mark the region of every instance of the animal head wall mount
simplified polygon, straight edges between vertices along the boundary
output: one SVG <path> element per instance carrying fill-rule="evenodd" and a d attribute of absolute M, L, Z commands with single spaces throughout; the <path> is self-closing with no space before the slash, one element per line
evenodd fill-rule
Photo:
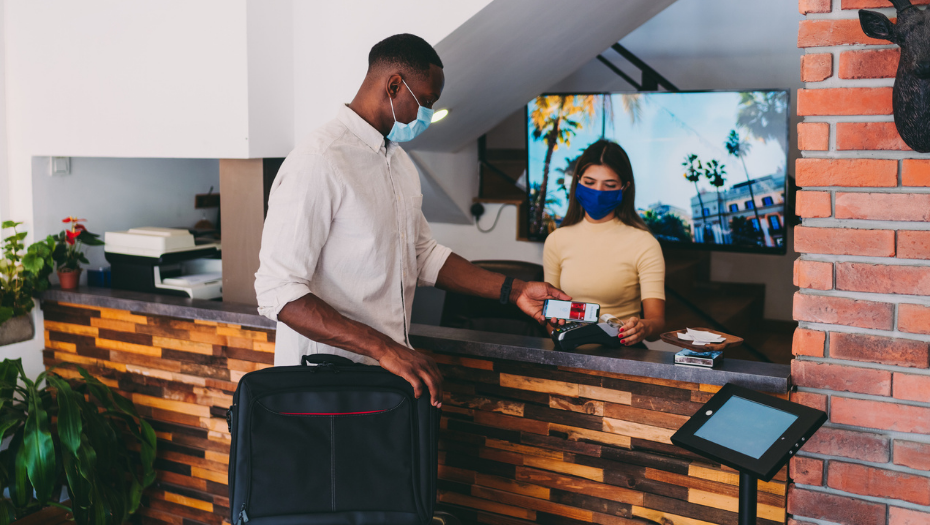
<path fill-rule="evenodd" d="M 911 4 L 909 0 L 891 0 L 897 12 L 897 20 L 894 24 L 884 15 L 875 11 L 860 10 L 859 15 L 861 26 L 865 34 L 876 39 L 887 40 L 901 47 L 901 54 L 893 91 L 894 121 L 899 134 L 905 143 L 917 152 L 930 152 L 930 9 L 921 9 Z"/>

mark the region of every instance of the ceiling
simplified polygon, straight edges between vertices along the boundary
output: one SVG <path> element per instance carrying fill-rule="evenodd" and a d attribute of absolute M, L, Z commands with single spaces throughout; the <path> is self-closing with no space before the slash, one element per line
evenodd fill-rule
<path fill-rule="evenodd" d="M 676 0 L 572 0 L 494 0 L 435 46 L 445 65 L 446 87 L 436 108 L 450 108 L 449 117 L 431 126 L 430 131 L 408 144 L 410 150 L 456 151 L 488 131 L 535 96 L 571 73 L 667 7 Z"/>

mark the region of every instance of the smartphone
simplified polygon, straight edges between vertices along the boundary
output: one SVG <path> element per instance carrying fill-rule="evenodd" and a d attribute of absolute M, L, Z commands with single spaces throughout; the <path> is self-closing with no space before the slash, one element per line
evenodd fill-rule
<path fill-rule="evenodd" d="M 543 309 L 543 314 L 546 319 L 553 318 L 579 322 L 594 323 L 598 321 L 600 308 L 599 304 L 556 300 L 546 300 Z"/>

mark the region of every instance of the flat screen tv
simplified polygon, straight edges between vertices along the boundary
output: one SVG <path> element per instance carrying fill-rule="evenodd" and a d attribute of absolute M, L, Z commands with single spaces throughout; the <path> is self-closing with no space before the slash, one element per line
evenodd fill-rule
<path fill-rule="evenodd" d="M 788 188 L 786 177 L 788 146 L 789 92 L 782 90 L 759 91 L 568 94 L 542 94 L 526 106 L 528 219 L 530 240 L 541 241 L 560 224 L 566 212 L 575 163 L 585 148 L 602 137 L 619 143 L 630 156 L 636 185 L 636 208 L 657 239 L 665 246 L 779 254 L 785 254 L 785 205 Z"/>

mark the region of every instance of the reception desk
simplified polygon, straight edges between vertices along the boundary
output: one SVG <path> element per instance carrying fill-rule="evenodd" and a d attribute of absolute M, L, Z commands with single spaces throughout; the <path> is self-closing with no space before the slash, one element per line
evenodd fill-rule
<path fill-rule="evenodd" d="M 673 446 L 669 438 L 720 386 L 729 382 L 785 398 L 790 385 L 789 366 L 731 360 L 715 370 L 674 366 L 671 353 L 632 349 L 610 350 L 595 348 L 574 353 L 555 352 L 550 340 L 420 325 L 411 326 L 411 343 L 438 361 L 445 376 L 439 474 L 439 504 L 467 523 L 506 525 L 537 523 L 543 525 L 656 523 L 681 525 L 737 523 L 738 474 Z M 228 521 L 227 469 L 230 438 L 224 416 L 238 381 L 245 373 L 273 365 L 275 324 L 248 306 L 104 289 L 83 288 L 72 292 L 51 289 L 43 295 L 46 365 L 61 364 L 59 374 L 76 378 L 72 365 L 81 366 L 134 401 L 141 415 L 151 422 L 158 435 L 157 483 L 145 492 L 141 521 L 153 525 L 221 524 Z M 784 469 L 772 482 L 759 484 L 759 523 L 785 523 L 786 478 Z"/>

